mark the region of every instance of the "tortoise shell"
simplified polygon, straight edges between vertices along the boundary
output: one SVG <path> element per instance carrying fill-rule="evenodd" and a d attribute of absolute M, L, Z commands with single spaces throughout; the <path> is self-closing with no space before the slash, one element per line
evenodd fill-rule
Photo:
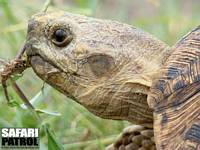
<path fill-rule="evenodd" d="M 165 64 L 161 70 L 159 77 L 155 79 L 150 90 L 147 100 L 150 107 L 154 109 L 154 130 L 155 138 L 157 149 L 182 150 L 200 150 L 200 25 L 188 34 L 176 44 L 173 48 L 173 52 L 167 60 Z"/>

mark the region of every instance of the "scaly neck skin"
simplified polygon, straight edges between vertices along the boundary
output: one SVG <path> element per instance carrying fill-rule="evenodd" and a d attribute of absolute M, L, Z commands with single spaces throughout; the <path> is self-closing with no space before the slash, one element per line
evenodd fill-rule
<path fill-rule="evenodd" d="M 172 51 L 172 49 L 167 45 L 163 42 L 154 37 L 149 34 L 144 32 L 139 29 L 137 29 L 132 33 L 133 35 L 133 39 L 128 42 L 123 48 L 127 50 L 126 52 L 128 53 L 128 58 L 123 58 L 126 59 L 126 60 L 130 58 L 128 65 L 121 69 L 127 72 L 131 72 L 131 77 L 132 83 L 137 83 L 145 86 L 149 88 L 151 86 L 152 82 L 159 72 L 160 69 L 163 65 L 166 60 L 170 55 Z M 143 94 L 148 94 L 148 91 L 144 90 L 147 91 Z"/>

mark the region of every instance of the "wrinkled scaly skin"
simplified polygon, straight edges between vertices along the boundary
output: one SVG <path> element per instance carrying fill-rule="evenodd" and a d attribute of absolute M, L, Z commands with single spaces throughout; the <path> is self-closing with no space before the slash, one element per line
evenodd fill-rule
<path fill-rule="evenodd" d="M 51 12 L 38 14 L 32 17 L 29 21 L 26 45 L 26 52 L 29 58 L 32 67 L 38 76 L 61 92 L 67 96 L 72 98 L 85 107 L 94 114 L 103 118 L 127 120 L 135 124 L 139 124 L 148 127 L 152 127 L 153 117 L 152 111 L 147 104 L 147 93 L 157 70 L 160 68 L 170 52 L 170 48 L 165 44 L 157 39 L 137 28 L 114 21 L 96 19 L 60 11 L 61 12 Z M 53 44 L 51 38 L 55 30 L 61 28 L 71 31 L 73 39 L 67 46 L 61 48 Z"/>

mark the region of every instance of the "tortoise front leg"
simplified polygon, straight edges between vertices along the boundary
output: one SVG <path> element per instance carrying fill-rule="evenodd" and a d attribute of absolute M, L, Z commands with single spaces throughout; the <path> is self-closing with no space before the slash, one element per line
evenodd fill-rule
<path fill-rule="evenodd" d="M 140 125 L 133 125 L 124 129 L 122 133 L 120 134 L 115 143 L 114 143 L 106 148 L 106 150 L 156 150 L 154 139 L 153 129 L 151 128 L 147 128 Z"/>

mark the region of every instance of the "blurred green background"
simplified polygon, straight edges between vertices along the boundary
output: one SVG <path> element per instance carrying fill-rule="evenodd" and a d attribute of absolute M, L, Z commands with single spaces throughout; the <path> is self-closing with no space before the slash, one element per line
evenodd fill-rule
<path fill-rule="evenodd" d="M 157 37 L 170 45 L 172 45 L 178 41 L 183 35 L 200 24 L 200 0 L 53 0 L 48 10 L 64 10 L 72 12 L 100 18 L 112 19 L 127 23 L 141 28 Z M 43 83 L 29 68 L 17 82 L 18 84 L 30 100 L 36 101 L 36 108 L 47 111 L 60 113 L 61 115 L 56 114 L 48 115 L 46 112 L 41 114 L 42 120 L 42 124 L 48 123 L 52 131 L 54 132 L 53 137 L 57 139 L 63 145 L 64 149 L 77 150 L 96 150 L 104 149 L 106 145 L 110 144 L 122 130 L 125 127 L 129 125 L 129 123 L 125 121 L 117 121 L 105 120 L 94 116 L 85 109 L 71 100 L 67 98 L 55 90 L 46 85 L 44 87 L 44 91 L 40 92 L 43 86 Z M 27 26 L 27 22 L 30 16 L 41 11 L 46 5 L 48 1 L 42 0 L 0 0 L 0 57 L 10 61 L 14 57 L 25 39 Z M 41 127 L 41 126 L 28 110 L 25 110 L 18 107 L 9 107 L 6 103 L 1 87 L 0 89 L 0 127 Z M 47 138 L 42 130 L 41 141 L 41 145 L 40 149 L 48 149 L 47 144 Z M 20 99 L 10 86 L 9 89 L 9 94 L 11 98 L 19 103 L 22 103 Z"/>

